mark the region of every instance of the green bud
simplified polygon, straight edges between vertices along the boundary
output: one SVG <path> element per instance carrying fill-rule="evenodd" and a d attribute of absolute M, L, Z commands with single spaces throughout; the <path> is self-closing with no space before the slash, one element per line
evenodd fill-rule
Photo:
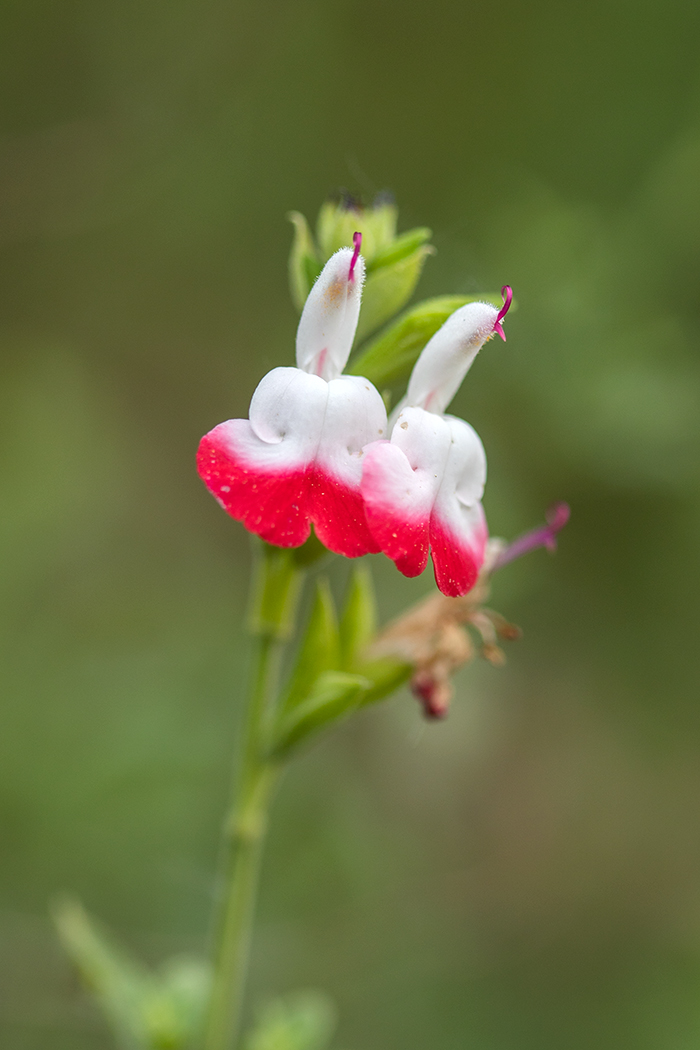
<path fill-rule="evenodd" d="M 289 258 L 289 276 L 291 297 L 297 309 L 301 312 L 307 297 L 322 268 L 314 242 L 306 219 L 300 212 L 295 211 L 288 213 L 288 217 L 294 226 L 294 239 Z"/>
<path fill-rule="evenodd" d="M 280 710 L 282 716 L 306 699 L 320 674 L 338 667 L 340 663 L 340 644 L 337 620 L 334 603 L 328 580 L 322 577 L 318 580 L 315 598 L 309 621 Z"/>
<path fill-rule="evenodd" d="M 100 1005 L 118 1039 L 125 1045 L 146 1048 L 146 1032 L 142 1009 L 144 998 L 151 989 L 151 976 L 148 970 L 121 948 L 116 946 L 109 935 L 88 915 L 79 902 L 71 900 L 62 900 L 53 907 L 53 916 L 62 944 L 78 970 L 84 983 Z"/>
<path fill-rule="evenodd" d="M 365 207 L 349 195 L 345 194 L 339 199 L 326 201 L 322 206 L 318 215 L 316 235 L 324 263 L 339 248 L 352 246 L 354 232 L 359 231 L 363 234 L 362 253 L 369 268 L 376 254 L 386 250 L 395 240 L 398 210 L 393 200 L 380 196 L 371 207 Z"/>
<path fill-rule="evenodd" d="M 365 223 L 369 222 L 368 228 L 371 244 L 377 254 L 393 242 L 396 236 L 396 228 L 398 217 L 398 209 L 392 195 L 380 194 L 376 199 L 371 209 L 367 209 L 365 213 Z"/>
<path fill-rule="evenodd" d="M 353 232 L 360 230 L 363 234 L 362 254 L 367 261 L 367 254 L 371 249 L 371 240 L 368 244 L 363 221 L 366 211 L 351 198 L 346 196 L 339 200 L 327 200 L 321 207 L 317 220 L 316 235 L 322 258 L 324 262 L 340 248 L 353 246 Z"/>
<path fill-rule="evenodd" d="M 455 310 L 467 303 L 480 300 L 500 304 L 502 297 L 494 295 L 480 296 L 443 296 L 427 300 L 409 309 L 377 336 L 352 362 L 347 370 L 349 374 L 364 376 L 379 388 L 406 380 L 421 352 L 429 340 Z"/>
<path fill-rule="evenodd" d="M 358 564 L 353 567 L 350 586 L 340 624 L 341 667 L 347 671 L 354 671 L 361 654 L 376 632 L 377 611 L 376 606 L 376 599 L 371 569 L 365 564 Z"/>
<path fill-rule="evenodd" d="M 360 341 L 387 321 L 404 306 L 413 293 L 420 276 L 426 257 L 434 251 L 430 245 L 422 245 L 411 254 L 374 270 L 368 276 L 364 284 L 362 303 L 356 338 Z"/>
<path fill-rule="evenodd" d="M 272 739 L 271 758 L 284 758 L 296 747 L 312 735 L 356 709 L 372 686 L 372 682 L 360 675 L 336 671 L 326 671 L 319 675 L 306 698 L 295 706 L 282 709 L 275 725 Z"/>

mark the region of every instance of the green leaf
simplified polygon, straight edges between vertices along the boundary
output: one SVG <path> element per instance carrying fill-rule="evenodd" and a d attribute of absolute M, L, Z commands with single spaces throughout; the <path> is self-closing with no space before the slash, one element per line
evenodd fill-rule
<path fill-rule="evenodd" d="M 357 708 L 362 702 L 364 694 L 368 692 L 373 683 L 363 676 L 336 671 L 326 671 L 317 678 L 308 696 L 294 707 L 281 710 L 274 728 L 271 751 L 271 757 L 282 758 L 305 740 Z"/>
<path fill-rule="evenodd" d="M 297 309 L 301 312 L 313 284 L 321 271 L 321 263 L 306 219 L 300 212 L 292 211 L 287 216 L 294 226 L 294 238 L 289 258 L 289 276 L 291 297 Z"/>
<path fill-rule="evenodd" d="M 270 1002 L 260 1014 L 257 1024 L 244 1043 L 245 1050 L 325 1050 L 335 1027 L 335 1010 L 330 1000 L 320 993 L 308 991 L 295 994 Z"/>
<path fill-rule="evenodd" d="M 422 350 L 429 340 L 455 310 L 469 302 L 484 301 L 500 304 L 501 296 L 486 295 L 482 296 L 445 296 L 433 298 L 420 303 L 408 310 L 376 337 L 352 362 L 348 370 L 349 374 L 362 375 L 378 387 L 394 384 L 407 378 Z"/>
<path fill-rule="evenodd" d="M 324 576 L 318 579 L 315 598 L 309 621 L 281 707 L 282 714 L 291 709 L 307 698 L 320 674 L 338 667 L 340 659 L 339 633 L 334 602 L 328 581 Z"/>
<path fill-rule="evenodd" d="M 340 624 L 341 668 L 346 671 L 355 671 L 363 650 L 373 638 L 376 631 L 377 616 L 376 599 L 371 568 L 365 564 L 357 564 L 353 567 L 350 585 Z"/>
<path fill-rule="evenodd" d="M 422 270 L 425 258 L 434 251 L 430 245 L 423 245 L 415 251 L 391 264 L 383 266 L 369 274 L 364 284 L 362 303 L 356 338 L 360 341 L 388 320 L 403 307 L 414 291 Z"/>
<path fill-rule="evenodd" d="M 375 253 L 367 266 L 368 274 L 388 265 L 392 265 L 411 254 L 432 237 L 432 231 L 427 228 L 415 228 L 386 243 L 384 247 Z"/>
<path fill-rule="evenodd" d="M 120 1046 L 127 1050 L 149 1050 L 150 1045 L 143 1016 L 142 1005 L 145 997 L 151 990 L 151 973 L 122 949 L 115 946 L 110 937 L 88 915 L 78 901 L 62 900 L 53 907 L 53 917 L 64 948 L 76 966 L 85 985 L 99 1003 L 112 1028 Z"/>

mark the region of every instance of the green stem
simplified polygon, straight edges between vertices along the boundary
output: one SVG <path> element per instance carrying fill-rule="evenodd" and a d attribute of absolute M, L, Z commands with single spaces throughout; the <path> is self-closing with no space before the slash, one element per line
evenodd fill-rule
<path fill-rule="evenodd" d="M 293 623 L 304 570 L 292 553 L 263 545 L 254 579 L 250 619 L 251 629 L 257 636 L 252 686 L 244 727 L 240 762 L 234 784 L 234 798 L 224 829 L 223 897 L 217 922 L 213 980 L 204 1029 L 203 1050 L 232 1050 L 238 1037 L 249 956 L 260 865 L 271 799 L 280 767 L 265 756 L 265 745 L 268 717 L 276 695 L 281 643 L 288 638 Z"/>
<path fill-rule="evenodd" d="M 267 813 L 276 778 L 277 768 L 260 758 L 260 743 L 278 645 L 271 637 L 258 639 L 257 661 L 243 747 L 243 759 L 233 806 L 226 822 L 224 892 L 219 923 L 212 988 L 205 1028 L 204 1050 L 230 1050 L 234 1045 L 240 1026 L 240 1016 L 249 956 L 260 863 L 267 822 Z"/>

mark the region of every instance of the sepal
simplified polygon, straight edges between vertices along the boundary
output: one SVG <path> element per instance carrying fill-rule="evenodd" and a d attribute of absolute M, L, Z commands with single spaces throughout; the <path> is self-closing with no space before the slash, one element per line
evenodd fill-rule
<path fill-rule="evenodd" d="M 306 219 L 300 212 L 293 211 L 288 214 L 288 218 L 294 226 L 294 238 L 289 258 L 289 277 L 291 298 L 297 310 L 301 312 L 311 289 L 319 274 L 322 267 L 314 241 Z"/>
<path fill-rule="evenodd" d="M 282 759 L 309 737 L 358 708 L 373 685 L 370 680 L 360 675 L 337 671 L 326 671 L 319 675 L 305 699 L 294 707 L 282 709 L 274 727 L 269 757 L 275 759 Z"/>
<path fill-rule="evenodd" d="M 260 1013 L 256 1025 L 244 1040 L 244 1050 L 325 1050 L 336 1026 L 336 1013 L 332 1003 L 326 996 L 319 992 L 308 991 L 296 993 L 268 1003 Z"/>
<path fill-rule="evenodd" d="M 344 671 L 353 671 L 362 653 L 376 633 L 377 617 L 377 604 L 372 574 L 368 565 L 360 564 L 353 567 L 350 585 L 340 623 L 340 646 L 341 666 Z"/>
<path fill-rule="evenodd" d="M 280 708 L 282 717 L 303 702 L 309 695 L 319 674 L 337 668 L 340 663 L 340 639 L 336 611 L 328 580 L 322 576 L 318 581 L 313 605 L 307 628 L 286 690 Z"/>
<path fill-rule="evenodd" d="M 369 655 L 376 636 L 377 624 L 377 610 L 376 597 L 371 570 L 365 565 L 358 565 L 354 569 L 340 625 L 340 632 L 342 667 L 344 671 L 361 675 L 372 684 L 361 699 L 362 706 L 376 702 L 388 696 L 406 682 L 412 673 L 412 664 L 389 657 L 377 658 Z"/>

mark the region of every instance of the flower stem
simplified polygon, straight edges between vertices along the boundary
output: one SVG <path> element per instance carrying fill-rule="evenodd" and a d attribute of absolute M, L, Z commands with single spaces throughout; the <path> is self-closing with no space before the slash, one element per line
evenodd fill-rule
<path fill-rule="evenodd" d="M 204 1029 L 203 1050 L 232 1050 L 239 1035 L 244 990 L 247 973 L 260 865 L 270 803 L 280 767 L 266 757 L 265 746 L 268 717 L 275 698 L 282 643 L 288 637 L 301 587 L 303 572 L 289 552 L 265 546 L 262 549 L 254 579 L 250 629 L 257 635 L 255 662 L 239 760 L 234 781 L 233 802 L 224 827 L 223 897 L 216 923 L 213 980 Z"/>

